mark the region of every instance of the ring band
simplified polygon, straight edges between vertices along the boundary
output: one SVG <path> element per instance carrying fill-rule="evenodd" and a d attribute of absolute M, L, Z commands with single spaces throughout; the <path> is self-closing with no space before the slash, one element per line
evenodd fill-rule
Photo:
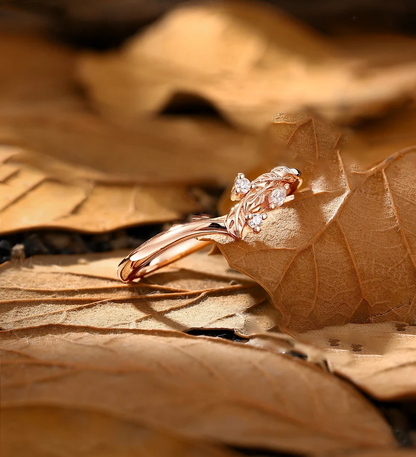
<path fill-rule="evenodd" d="M 227 215 L 218 218 L 198 217 L 189 223 L 174 225 L 170 229 L 155 236 L 138 247 L 118 264 L 118 276 L 122 281 L 127 282 L 143 277 L 210 244 L 210 241 L 198 241 L 199 237 L 214 234 L 226 235 L 235 240 L 243 238 L 243 232 L 246 227 L 250 228 L 256 233 L 260 232 L 263 222 L 267 217 L 267 212 L 283 204 L 288 196 L 294 193 L 301 184 L 301 174 L 298 169 L 279 166 L 267 173 L 263 174 L 251 182 L 241 172 L 237 175 L 231 193 L 231 200 L 238 202 Z"/>

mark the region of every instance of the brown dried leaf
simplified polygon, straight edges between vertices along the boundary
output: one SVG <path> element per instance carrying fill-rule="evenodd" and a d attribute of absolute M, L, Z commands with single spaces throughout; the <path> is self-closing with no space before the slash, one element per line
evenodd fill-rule
<path fill-rule="evenodd" d="M 280 328 L 290 331 L 302 332 L 328 325 L 340 325 L 350 322 L 360 323 L 397 320 L 412 323 L 416 316 L 415 300 L 416 294 L 416 220 L 413 216 L 416 211 L 416 149 L 410 148 L 394 155 L 379 165 L 364 172 L 355 171 L 353 167 L 347 166 L 340 152 L 342 139 L 338 133 L 305 116 L 293 117 L 281 115 L 275 119 L 276 132 L 292 151 L 292 157 L 286 165 L 295 166 L 302 171 L 307 185 L 313 191 L 301 192 L 290 202 L 270 213 L 259 235 L 246 230 L 244 241 L 230 241 L 217 237 L 220 247 L 231 266 L 255 279 L 269 292 L 274 304 L 282 315 Z"/>
<path fill-rule="evenodd" d="M 322 38 L 298 25 L 269 6 L 256 2 L 241 2 L 231 1 L 181 6 L 144 32 L 131 40 L 121 51 L 103 55 L 87 54 L 80 59 L 79 68 L 80 77 L 103 114 L 108 117 L 133 122 L 145 114 L 159 112 L 172 102 L 178 102 L 185 95 L 195 95 L 209 101 L 231 122 L 248 130 L 260 130 L 269 123 L 271 114 L 277 111 L 299 113 L 307 111 L 318 114 L 331 121 L 350 123 L 358 118 L 371 117 L 385 111 L 394 103 L 401 103 L 415 97 L 416 66 L 412 58 L 381 68 L 369 65 L 367 57 L 350 57 L 341 49 L 334 49 Z"/>
<path fill-rule="evenodd" d="M 184 218 L 189 213 L 206 211 L 206 207 L 187 191 L 185 184 L 222 184 L 231 180 L 234 174 L 234 160 L 237 152 L 244 166 L 251 166 L 255 161 L 255 137 L 237 132 L 217 121 L 195 120 L 184 118 L 173 120 L 142 120 L 133 130 L 102 120 L 87 110 L 77 93 L 73 75 L 74 54 L 68 50 L 51 45 L 41 38 L 29 37 L 17 37 L 10 35 L 10 39 L 3 40 L 0 49 L 10 59 L 0 69 L 0 78 L 4 90 L 0 91 L 0 137 L 2 142 L 22 146 L 26 151 L 3 148 L 0 152 L 0 234 L 42 227 L 69 229 L 87 232 L 101 232 L 139 224 L 165 222 Z M 31 84 L 27 83 L 29 73 Z"/>
<path fill-rule="evenodd" d="M 21 37 L 5 35 L 1 40 L 0 51 L 3 58 L 0 70 L 0 141 L 7 144 L 11 143 L 47 155 L 42 165 L 52 158 L 67 162 L 76 167 L 87 167 L 102 179 L 141 184 L 225 184 L 233 179 L 235 171 L 235 159 L 238 155 L 242 167 L 252 167 L 256 162 L 256 138 L 249 134 L 238 132 L 221 121 L 192 117 L 143 118 L 131 124 L 103 120 L 90 110 L 90 104 L 82 97 L 74 77 L 75 54 L 64 47 L 53 45 L 47 39 L 33 36 Z"/>
<path fill-rule="evenodd" d="M 156 424 L 195 439 L 208 439 L 236 446 L 255 447 L 299 453 L 333 451 L 357 447 L 378 448 L 394 446 L 394 439 L 388 425 L 371 404 L 358 394 L 351 386 L 307 363 L 282 355 L 225 341 L 187 336 L 173 332 L 117 332 L 105 330 L 96 331 L 92 334 L 81 328 L 47 326 L 36 329 L 0 333 L 0 347 L 2 351 L 2 402 L 5 407 L 35 405 L 53 407 L 70 407 L 85 411 L 103 411 L 135 421 Z"/>
<path fill-rule="evenodd" d="M 394 400 L 402 398 L 414 398 L 416 394 L 416 327 L 400 323 L 389 323 L 360 325 L 354 324 L 326 328 L 296 335 L 301 341 L 310 344 L 323 350 L 329 366 L 332 371 L 346 378 L 363 390 L 380 400 Z"/>
<path fill-rule="evenodd" d="M 103 181 L 98 173 L 90 173 L 88 169 L 73 166 L 57 161 L 52 162 L 34 154 L 24 153 L 15 148 L 2 148 L 0 152 L 0 234 L 36 228 L 60 228 L 90 232 L 102 232 L 139 224 L 165 222 L 180 219 L 185 215 L 202 209 L 185 187 L 181 186 L 141 186 L 133 184 Z M 106 181 L 112 181 L 110 176 Z"/>
<path fill-rule="evenodd" d="M 113 180 L 143 184 L 227 184 L 234 178 L 236 156 L 243 168 L 254 166 L 256 162 L 256 140 L 254 136 L 236 131 L 219 121 L 185 117 L 150 119 L 141 119 L 131 127 L 113 124 L 87 112 L 67 113 L 57 113 L 52 111 L 46 114 L 38 115 L 0 116 L 1 125 L 0 138 L 4 142 L 12 143 L 44 154 L 49 158 L 65 161 L 75 166 L 82 166 L 111 176 Z"/>
<path fill-rule="evenodd" d="M 0 322 L 4 329 L 14 329 L 42 325 L 48 323 L 113 328 L 160 329 L 188 330 L 202 328 L 239 330 L 243 334 L 249 322 L 255 322 L 265 330 L 275 326 L 277 312 L 269 303 L 265 291 L 244 275 L 230 269 L 222 256 L 207 256 L 206 252 L 197 253 L 160 272 L 154 274 L 137 284 L 122 284 L 116 277 L 116 265 L 127 253 L 122 252 L 103 255 L 99 254 L 83 256 L 48 256 L 31 258 L 23 264 L 9 264 L 0 268 L 1 280 Z"/>
<path fill-rule="evenodd" d="M 211 445 L 189 439 L 167 431 L 161 430 L 153 424 L 147 424 L 120 416 L 107 411 L 98 411 L 56 406 L 19 406 L 2 409 L 2 439 L 0 444 L 1 456 L 6 457 L 24 457 L 28 456 L 37 457 L 53 456 L 66 457 L 80 456 L 97 457 L 109 457 L 117 455 L 117 457 L 170 457 L 174 456 L 193 457 L 237 457 L 233 452 Z"/>
<path fill-rule="evenodd" d="M 0 53 L 1 57 L 0 70 L 0 115 L 16 115 L 29 112 L 33 113 L 50 112 L 50 110 L 71 111 L 82 109 L 87 105 L 80 94 L 75 82 L 74 65 L 76 56 L 74 52 L 67 48 L 53 44 L 51 40 L 47 40 L 39 36 L 8 33 L 1 32 L 0 37 Z"/>

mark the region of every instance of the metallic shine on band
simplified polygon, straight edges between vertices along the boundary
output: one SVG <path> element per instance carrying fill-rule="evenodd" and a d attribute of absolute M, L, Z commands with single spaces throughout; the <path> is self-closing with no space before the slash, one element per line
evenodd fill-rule
<path fill-rule="evenodd" d="M 122 281 L 127 282 L 143 277 L 165 266 L 210 244 L 210 241 L 198 241 L 199 237 L 214 234 L 226 235 L 236 240 L 243 238 L 243 232 L 246 227 L 256 233 L 260 232 L 263 222 L 267 217 L 267 213 L 285 202 L 286 197 L 294 193 L 302 183 L 298 169 L 279 166 L 274 168 L 268 173 L 263 174 L 251 182 L 241 173 L 237 175 L 231 193 L 231 200 L 239 202 L 230 211 L 228 215 L 216 218 L 199 217 L 188 223 L 175 225 L 139 246 L 120 262 L 118 269 L 118 276 Z"/>

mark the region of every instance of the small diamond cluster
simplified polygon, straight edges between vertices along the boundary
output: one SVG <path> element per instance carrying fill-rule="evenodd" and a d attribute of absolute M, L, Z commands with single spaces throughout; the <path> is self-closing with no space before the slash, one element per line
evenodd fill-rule
<path fill-rule="evenodd" d="M 289 186 L 289 184 L 282 184 L 272 191 L 268 197 L 268 201 L 267 201 L 269 209 L 273 209 L 284 204 Z M 249 192 L 253 185 L 250 180 L 246 178 L 244 174 L 239 173 L 234 184 L 234 194 L 240 198 Z M 254 231 L 258 233 L 261 229 L 263 222 L 267 217 L 267 213 L 254 213 L 246 215 L 248 226 Z"/>

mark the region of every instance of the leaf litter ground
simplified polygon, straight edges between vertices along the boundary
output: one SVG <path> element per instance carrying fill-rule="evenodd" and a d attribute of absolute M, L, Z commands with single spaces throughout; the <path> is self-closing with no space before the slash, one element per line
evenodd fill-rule
<path fill-rule="evenodd" d="M 35 36 L 3 35 L 0 51 L 8 65 L 0 68 L 0 140 L 8 145 L 0 150 L 0 234 L 37 230 L 31 253 L 74 252 L 79 255 L 39 256 L 1 266 L 0 299 L 2 390 L 2 445 L 6 455 L 79 454 L 81 445 L 87 455 L 192 455 L 230 457 L 258 449 L 273 453 L 304 453 L 330 456 L 408 456 L 412 451 L 398 450 L 391 430 L 402 444 L 411 445 L 416 427 L 414 374 L 415 360 L 413 249 L 414 217 L 414 159 L 409 151 L 370 173 L 371 165 L 414 143 L 414 109 L 404 107 L 414 99 L 414 40 L 327 40 L 268 7 L 250 2 L 181 7 L 116 51 L 99 54 L 77 52 Z M 170 222 L 213 207 L 204 191 L 194 194 L 190 186 L 227 186 L 239 170 L 258 176 L 280 162 L 300 167 L 310 192 L 282 207 L 285 217 L 269 218 L 276 236 L 222 246 L 231 264 L 258 280 L 271 295 L 247 277 L 229 268 L 223 258 L 199 253 L 137 284 L 125 285 L 115 279 L 115 266 L 125 253 L 89 254 L 85 251 L 134 247 L 135 241 L 106 236 L 91 249 L 84 246 L 85 234 L 65 248 L 57 233 L 41 233 L 47 228 L 96 233 L 142 224 Z M 339 154 L 342 136 L 307 117 L 277 117 L 273 130 L 283 142 L 258 152 L 258 134 L 277 108 L 299 113 L 311 110 L 328 120 L 350 125 L 386 112 L 395 104 L 401 111 L 356 130 L 349 147 Z M 190 91 L 216 110 L 229 124 L 217 119 L 152 117 L 189 98 Z M 240 344 L 185 333 L 233 336 Z M 198 27 L 191 26 L 206 18 L 205 43 Z M 297 340 L 273 331 L 279 326 L 295 334 Z M 8 246 L 2 244 L 0 256 L 8 257 Z M 241 170 L 234 169 L 237 153 Z M 261 262 L 254 261 L 261 246 Z"/>

